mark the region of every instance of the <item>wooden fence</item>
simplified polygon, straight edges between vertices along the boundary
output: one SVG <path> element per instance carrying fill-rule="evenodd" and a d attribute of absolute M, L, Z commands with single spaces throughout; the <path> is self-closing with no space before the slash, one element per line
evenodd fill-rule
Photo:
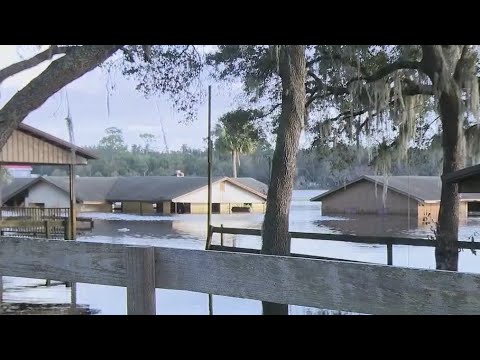
<path fill-rule="evenodd" d="M 290 238 L 310 239 L 328 241 L 334 241 L 378 245 L 386 245 L 386 263 L 393 266 L 393 245 L 400 245 L 426 247 L 436 247 L 436 241 L 424 238 L 408 238 L 381 236 L 364 236 L 337 234 L 313 233 L 293 232 L 289 232 Z M 224 246 L 223 237 L 224 234 L 233 234 L 242 235 L 261 236 L 261 230 L 257 229 L 248 229 L 220 227 L 211 226 L 207 242 L 209 243 L 208 248 L 209 250 L 249 253 L 259 253 L 259 250 L 253 249 Z M 462 241 L 458 241 L 458 249 L 480 250 L 480 242 Z M 339 260 L 353 262 L 353 260 L 328 258 L 317 256 L 311 256 L 300 254 L 290 254 L 294 257 L 306 257 L 330 260 Z M 213 233 L 220 233 L 220 246 L 211 244 Z"/>
<path fill-rule="evenodd" d="M 58 219 L 65 218 L 69 216 L 69 208 L 51 208 L 29 207 L 1 207 L 1 218 L 24 219 L 24 218 L 31 219 L 39 220 L 54 219 Z"/>
<path fill-rule="evenodd" d="M 127 314 L 155 314 L 155 288 L 186 290 L 195 292 L 335 310 L 343 310 L 371 314 L 480 314 L 480 275 L 442 271 L 405 268 L 384 265 L 253 254 L 169 248 L 132 246 L 71 241 L 4 238 L 0 240 L 0 275 L 108 285 L 127 287 Z"/>
<path fill-rule="evenodd" d="M 68 239 L 67 228 L 68 224 L 66 219 L 60 220 L 6 220 L 2 219 L 0 222 L 0 236 L 17 237 L 27 237 L 51 239 Z"/>
<path fill-rule="evenodd" d="M 69 223 L 65 220 L 69 217 L 69 208 L 48 208 L 26 207 L 2 207 L 0 221 L 0 236 L 25 237 L 67 239 L 69 235 L 68 230 Z M 93 229 L 93 218 L 77 217 L 77 230 L 89 230 Z"/>

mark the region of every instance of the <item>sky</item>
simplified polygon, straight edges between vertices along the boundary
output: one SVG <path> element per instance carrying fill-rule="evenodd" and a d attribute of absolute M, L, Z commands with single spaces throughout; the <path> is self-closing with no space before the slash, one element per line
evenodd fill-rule
<path fill-rule="evenodd" d="M 70 114 L 74 124 L 75 140 L 76 145 L 94 145 L 104 136 L 106 127 L 117 127 L 123 130 L 125 140 L 129 144 L 141 143 L 139 135 L 146 132 L 156 135 L 160 138 L 158 145 L 161 151 L 165 149 L 161 125 L 163 123 L 169 150 L 177 150 L 184 144 L 194 148 L 204 148 L 204 139 L 207 135 L 207 110 L 206 103 L 200 107 L 196 120 L 187 124 L 181 122 L 183 115 L 175 111 L 165 96 L 148 99 L 135 89 L 135 82 L 127 79 L 118 74 L 109 77 L 103 69 L 97 68 L 68 85 L 26 118 L 23 122 L 68 141 L 68 133 L 65 120 L 68 113 L 67 100 L 70 108 Z M 0 106 L 4 105 L 14 94 L 48 66 L 48 61 L 38 66 L 8 79 L 0 86 Z M 220 84 L 212 84 L 212 118 L 213 122 L 225 112 L 234 108 L 235 104 L 231 93 L 225 94 Z M 34 46 L 24 48 L 13 45 L 0 45 L 0 69 L 22 59 L 19 53 L 30 56 L 35 50 Z M 107 92 L 107 86 L 114 84 L 114 89 Z M 107 109 L 107 93 L 109 94 L 109 113 Z"/>
<path fill-rule="evenodd" d="M 163 124 L 169 150 L 179 150 L 184 143 L 192 148 L 204 148 L 207 135 L 207 102 L 202 104 L 194 121 L 186 124 L 180 120 L 184 117 L 173 109 L 166 96 L 147 99 L 139 92 L 135 90 L 135 82 L 124 78 L 120 73 L 109 77 L 104 69 L 97 68 L 68 85 L 52 97 L 38 109 L 30 114 L 23 122 L 68 141 L 68 133 L 65 119 L 68 113 L 68 107 L 74 124 L 75 142 L 78 146 L 95 145 L 105 134 L 105 129 L 109 127 L 117 127 L 123 130 L 125 140 L 129 145 L 142 143 L 139 135 L 147 132 L 158 136 L 157 150 L 165 150 L 162 131 Z M 235 109 L 238 105 L 242 85 L 217 83 L 207 78 L 203 85 L 207 89 L 208 85 L 212 85 L 212 120 L 213 126 L 218 118 L 226 112 Z M 0 106 L 4 105 L 13 95 L 48 66 L 48 61 L 8 79 L 0 85 Z M 36 46 L 0 45 L 0 69 L 38 52 Z M 113 85 L 114 89 L 108 92 L 107 87 Z M 109 97 L 107 112 L 107 93 Z M 306 143 L 305 137 L 301 143 Z"/>

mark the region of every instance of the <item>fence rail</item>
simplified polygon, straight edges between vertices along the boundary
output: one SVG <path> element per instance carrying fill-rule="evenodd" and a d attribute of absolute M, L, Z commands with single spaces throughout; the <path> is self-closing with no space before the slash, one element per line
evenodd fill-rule
<path fill-rule="evenodd" d="M 69 208 L 48 208 L 26 207 L 2 207 L 0 221 L 0 236 L 25 237 L 67 239 L 69 235 L 68 230 L 68 222 L 65 222 L 69 215 Z M 77 230 L 92 230 L 94 225 L 93 218 L 77 217 Z"/>
<path fill-rule="evenodd" d="M 51 208 L 29 207 L 1 207 L 1 218 L 24 218 L 35 219 L 39 220 L 52 219 L 65 218 L 69 216 L 69 208 Z"/>
<path fill-rule="evenodd" d="M 386 245 L 387 255 L 387 265 L 393 265 L 393 245 L 415 246 L 426 247 L 436 247 L 436 241 L 425 238 L 410 238 L 379 236 L 365 236 L 319 233 L 289 232 L 291 238 L 308 239 L 331 241 L 346 242 L 364 244 Z M 261 236 L 261 230 L 257 229 L 247 229 L 222 227 L 217 227 L 211 226 L 209 233 L 209 244 L 211 244 L 211 238 L 214 233 L 220 234 L 221 238 L 221 246 L 215 245 L 209 245 L 209 249 L 215 249 L 218 251 L 231 251 L 232 248 L 223 246 L 223 235 L 226 234 Z M 458 241 L 458 249 L 475 250 L 480 250 L 480 242 Z M 249 252 L 244 248 L 235 248 L 237 252 Z M 292 254 L 292 256 L 303 256 L 300 254 Z M 335 260 L 352 261 L 345 259 L 337 259 Z M 323 257 L 314 257 L 318 259 Z"/>
<path fill-rule="evenodd" d="M 127 304 L 128 314 L 155 314 L 155 288 L 185 290 L 210 294 L 267 301 L 271 302 L 372 314 L 480 314 L 480 275 L 454 272 L 405 268 L 381 265 L 291 257 L 185 249 L 144 247 L 71 241 L 4 238 L 0 240 L 0 275 L 46 279 L 127 287 Z"/>

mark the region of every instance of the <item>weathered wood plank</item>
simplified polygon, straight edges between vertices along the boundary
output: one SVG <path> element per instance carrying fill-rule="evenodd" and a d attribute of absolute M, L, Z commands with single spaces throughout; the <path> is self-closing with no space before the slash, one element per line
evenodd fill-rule
<path fill-rule="evenodd" d="M 184 290 L 289 304 L 376 314 L 480 314 L 480 275 L 441 271 L 400 268 L 391 266 L 301 258 L 212 251 L 164 248 L 155 248 L 155 286 L 161 288 Z M 0 271 L 2 275 L 121 286 L 127 286 L 126 273 L 126 247 L 122 245 L 64 241 L 3 238 L 0 242 Z M 146 286 L 137 280 L 132 286 Z M 141 278 L 138 274 L 144 270 L 139 269 L 136 277 Z"/>
<path fill-rule="evenodd" d="M 156 315 L 155 285 L 155 256 L 153 247 L 143 246 L 127 246 L 126 251 L 127 285 L 127 315 Z"/>
<path fill-rule="evenodd" d="M 25 239 L 19 238 L 0 238 L 0 273 L 4 276 L 12 276 L 43 279 L 49 279 L 61 281 L 89 283 L 118 286 L 126 286 L 125 272 L 125 246 L 119 245 L 58 240 Z"/>
<path fill-rule="evenodd" d="M 439 271 L 401 268 L 383 265 L 377 265 L 276 256 L 167 248 L 156 248 L 156 286 L 162 288 L 185 290 L 280 303 L 374 314 L 480 314 L 480 275 Z"/>
<path fill-rule="evenodd" d="M 390 244 L 395 245 L 417 246 L 428 247 L 435 247 L 435 241 L 424 238 L 405 238 L 397 237 L 375 236 L 365 236 L 336 234 L 312 233 L 295 232 L 290 232 L 292 238 L 312 239 L 317 240 L 336 241 L 356 243 L 367 244 L 373 244 L 386 245 Z M 213 227 L 212 231 L 219 234 L 222 230 L 224 234 L 233 234 L 244 235 L 261 236 L 261 230 L 257 229 L 246 229 Z M 458 244 L 460 248 L 467 249 L 480 249 L 480 242 L 459 241 Z"/>

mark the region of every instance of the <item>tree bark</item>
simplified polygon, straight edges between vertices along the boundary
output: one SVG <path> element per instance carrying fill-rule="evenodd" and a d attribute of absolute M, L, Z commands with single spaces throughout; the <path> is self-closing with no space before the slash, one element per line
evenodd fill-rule
<path fill-rule="evenodd" d="M 66 53 L 66 55 L 54 61 L 38 76 L 31 81 L 21 90 L 16 93 L 3 107 L 0 111 L 0 149 L 4 146 L 6 142 L 18 125 L 33 111 L 40 107 L 49 98 L 65 86 L 93 69 L 102 63 L 123 46 L 121 45 L 86 45 L 72 48 Z"/>
<path fill-rule="evenodd" d="M 237 152 L 236 150 L 232 150 L 232 164 L 233 178 L 237 178 Z"/>
<path fill-rule="evenodd" d="M 281 48 L 279 63 L 279 70 L 282 83 L 282 104 L 275 150 L 273 155 L 271 179 L 268 190 L 266 212 L 262 228 L 262 246 L 261 253 L 275 255 L 290 255 L 289 213 L 294 181 L 296 170 L 296 161 L 300 137 L 304 122 L 305 108 L 305 78 L 306 74 L 305 49 L 304 45 L 288 45 Z M 278 314 L 288 315 L 288 305 L 275 304 L 263 302 L 263 315 Z"/>
<path fill-rule="evenodd" d="M 421 68 L 429 77 L 437 93 L 439 104 L 439 112 L 442 124 L 443 171 L 444 175 L 451 172 L 459 170 L 462 166 L 463 159 L 460 139 L 462 135 L 463 122 L 462 117 L 461 81 L 460 77 L 462 62 L 457 60 L 457 64 L 447 64 L 443 52 L 443 47 L 439 45 L 422 45 L 422 57 Z M 436 268 L 442 270 L 458 271 L 458 239 L 459 217 L 459 202 L 458 185 L 442 183 L 441 199 L 436 232 L 436 246 L 435 250 Z M 442 78 L 446 84 L 439 84 Z M 462 50 L 462 58 L 466 51 Z M 452 75 L 452 67 L 456 68 Z"/>
<path fill-rule="evenodd" d="M 51 59 L 54 55 L 63 54 L 67 52 L 71 47 L 59 47 L 53 44 L 52 46 L 40 53 L 28 59 L 17 62 L 0 70 L 0 83 L 12 76 L 23 71 L 34 67 L 38 65 L 47 60 Z"/>
<path fill-rule="evenodd" d="M 437 228 L 437 245 L 435 249 L 436 269 L 443 270 L 458 271 L 458 239 L 459 217 L 459 201 L 458 184 L 448 183 L 442 183 L 441 200 Z M 461 101 L 460 97 L 457 93 L 453 92 L 441 94 L 439 101 L 439 107 L 443 132 L 442 136 L 443 150 L 443 174 L 445 174 L 459 170 L 462 166 L 462 150 L 460 146 L 460 140 L 462 123 L 460 111 Z"/>

